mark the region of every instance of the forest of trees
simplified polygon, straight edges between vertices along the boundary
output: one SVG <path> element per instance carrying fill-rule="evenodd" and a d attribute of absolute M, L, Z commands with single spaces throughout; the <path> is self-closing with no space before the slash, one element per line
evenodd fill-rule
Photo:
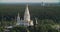
<path fill-rule="evenodd" d="M 60 25 L 60 6 L 42 6 L 36 5 L 38 6 L 30 5 L 29 6 L 29 10 L 31 15 L 31 19 L 35 22 L 35 16 L 37 18 L 38 24 L 37 26 L 27 27 L 29 31 L 30 32 L 60 32 L 60 30 L 52 27 L 52 26 L 59 25 Z M 23 19 L 25 9 L 25 5 L 0 5 L 0 32 L 3 32 L 5 28 L 3 27 L 13 25 L 17 24 L 16 23 L 16 19 L 18 11 L 20 13 L 20 17 Z M 22 32 L 26 31 L 26 27 L 22 27 L 19 26 L 15 27 L 9 30 L 12 32 Z"/>

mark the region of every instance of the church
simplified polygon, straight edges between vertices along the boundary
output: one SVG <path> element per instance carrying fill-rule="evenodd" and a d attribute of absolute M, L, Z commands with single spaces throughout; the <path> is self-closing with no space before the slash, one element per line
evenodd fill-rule
<path fill-rule="evenodd" d="M 24 18 L 25 19 L 21 20 L 18 12 L 17 21 L 16 25 L 25 26 L 33 26 L 33 20 L 30 19 L 30 15 L 28 7 L 28 5 L 26 5 L 26 7 L 24 15 Z"/>

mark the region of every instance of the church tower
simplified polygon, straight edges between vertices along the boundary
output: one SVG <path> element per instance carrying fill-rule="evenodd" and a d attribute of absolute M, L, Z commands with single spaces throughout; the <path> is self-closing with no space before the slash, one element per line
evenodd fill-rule
<path fill-rule="evenodd" d="M 17 24 L 15 25 L 20 25 L 20 17 L 18 12 L 17 20 Z"/>
<path fill-rule="evenodd" d="M 30 15 L 28 7 L 28 4 L 27 4 L 24 15 L 24 20 L 26 21 L 30 21 Z"/>
<path fill-rule="evenodd" d="M 17 20 L 17 24 L 15 25 L 26 26 L 33 26 L 33 22 L 34 21 L 30 20 L 30 15 L 28 7 L 28 6 L 27 4 L 24 15 L 24 20 L 20 20 L 19 14 L 18 12 Z"/>

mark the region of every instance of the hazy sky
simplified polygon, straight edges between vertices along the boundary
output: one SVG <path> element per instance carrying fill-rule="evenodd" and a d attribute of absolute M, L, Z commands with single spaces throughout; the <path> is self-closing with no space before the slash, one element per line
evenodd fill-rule
<path fill-rule="evenodd" d="M 0 2 L 5 3 L 13 3 L 11 2 L 15 3 L 26 2 L 38 2 L 36 3 L 43 2 L 51 2 L 49 3 L 56 2 L 60 2 L 59 0 L 0 0 Z"/>

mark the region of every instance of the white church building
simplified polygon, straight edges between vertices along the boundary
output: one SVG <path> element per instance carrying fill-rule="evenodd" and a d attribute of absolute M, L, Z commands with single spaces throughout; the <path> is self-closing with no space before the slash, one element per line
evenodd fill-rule
<path fill-rule="evenodd" d="M 24 20 L 21 20 L 18 12 L 17 20 L 17 24 L 15 25 L 26 26 L 33 26 L 33 22 L 30 18 L 30 14 L 29 11 L 28 6 L 27 4 L 24 15 Z"/>

